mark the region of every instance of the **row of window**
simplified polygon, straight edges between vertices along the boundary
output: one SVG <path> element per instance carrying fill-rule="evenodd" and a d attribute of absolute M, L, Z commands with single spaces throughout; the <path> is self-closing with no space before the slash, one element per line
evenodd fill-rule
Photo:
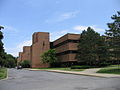
<path fill-rule="evenodd" d="M 50 46 L 52 47 L 50 48 L 55 48 L 63 45 L 70 42 L 74 43 L 78 43 L 80 41 L 78 40 L 73 40 L 69 39 L 67 40 L 62 42 L 54 46 L 52 41 Z"/>
<path fill-rule="evenodd" d="M 65 51 L 60 53 L 55 54 L 58 56 L 67 54 L 71 54 L 75 53 L 76 55 L 77 51 L 78 50 L 67 50 L 69 51 Z"/>

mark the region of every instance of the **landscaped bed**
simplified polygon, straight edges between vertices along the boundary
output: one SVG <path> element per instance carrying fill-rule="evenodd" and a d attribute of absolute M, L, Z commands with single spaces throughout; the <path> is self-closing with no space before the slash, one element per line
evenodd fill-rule
<path fill-rule="evenodd" d="M 97 73 L 102 73 L 115 74 L 120 74 L 120 66 L 117 65 L 114 65 L 100 69 Z"/>
<path fill-rule="evenodd" d="M 0 79 L 3 79 L 7 77 L 7 68 L 0 68 Z"/>

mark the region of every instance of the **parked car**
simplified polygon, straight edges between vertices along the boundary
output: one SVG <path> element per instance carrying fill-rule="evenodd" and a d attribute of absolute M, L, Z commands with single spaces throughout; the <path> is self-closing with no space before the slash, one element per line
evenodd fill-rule
<path fill-rule="evenodd" d="M 20 65 L 16 67 L 18 68 L 16 69 L 22 69 L 22 66 Z"/>

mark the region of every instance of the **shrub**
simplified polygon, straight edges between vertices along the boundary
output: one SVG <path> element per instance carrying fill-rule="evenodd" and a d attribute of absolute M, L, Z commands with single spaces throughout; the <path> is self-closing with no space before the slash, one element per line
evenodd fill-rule
<path fill-rule="evenodd" d="M 58 60 L 56 56 L 56 50 L 54 49 L 49 49 L 48 51 L 44 52 L 41 56 L 42 62 L 45 63 L 53 64 L 58 63 Z"/>
<path fill-rule="evenodd" d="M 110 65 L 112 64 L 105 62 L 103 62 L 99 64 L 99 67 L 105 67 Z"/>
<path fill-rule="evenodd" d="M 30 68 L 30 61 L 28 60 L 25 60 L 19 64 L 24 68 Z"/>
<path fill-rule="evenodd" d="M 91 66 L 82 66 L 74 65 L 76 66 L 71 66 L 71 69 L 87 69 L 93 67 Z"/>

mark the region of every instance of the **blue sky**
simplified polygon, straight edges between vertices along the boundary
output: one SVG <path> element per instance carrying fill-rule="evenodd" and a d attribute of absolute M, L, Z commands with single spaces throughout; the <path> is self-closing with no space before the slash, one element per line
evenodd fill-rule
<path fill-rule="evenodd" d="M 80 33 L 89 26 L 90 26 L 95 29 L 95 31 L 99 32 L 100 34 L 104 34 L 105 30 L 107 27 L 106 23 L 111 22 L 112 22 L 111 18 L 110 18 L 112 15 L 117 13 L 117 11 L 120 11 L 120 0 L 0 0 L 0 25 L 2 25 L 6 28 L 3 30 L 4 36 L 4 41 L 3 39 L 5 49 L 7 53 L 9 53 L 15 56 L 18 56 L 18 52 L 22 51 L 22 47 L 24 46 L 31 45 L 32 34 L 35 32 L 50 32 L 50 40 L 52 41 L 63 35 L 67 33 Z"/>

